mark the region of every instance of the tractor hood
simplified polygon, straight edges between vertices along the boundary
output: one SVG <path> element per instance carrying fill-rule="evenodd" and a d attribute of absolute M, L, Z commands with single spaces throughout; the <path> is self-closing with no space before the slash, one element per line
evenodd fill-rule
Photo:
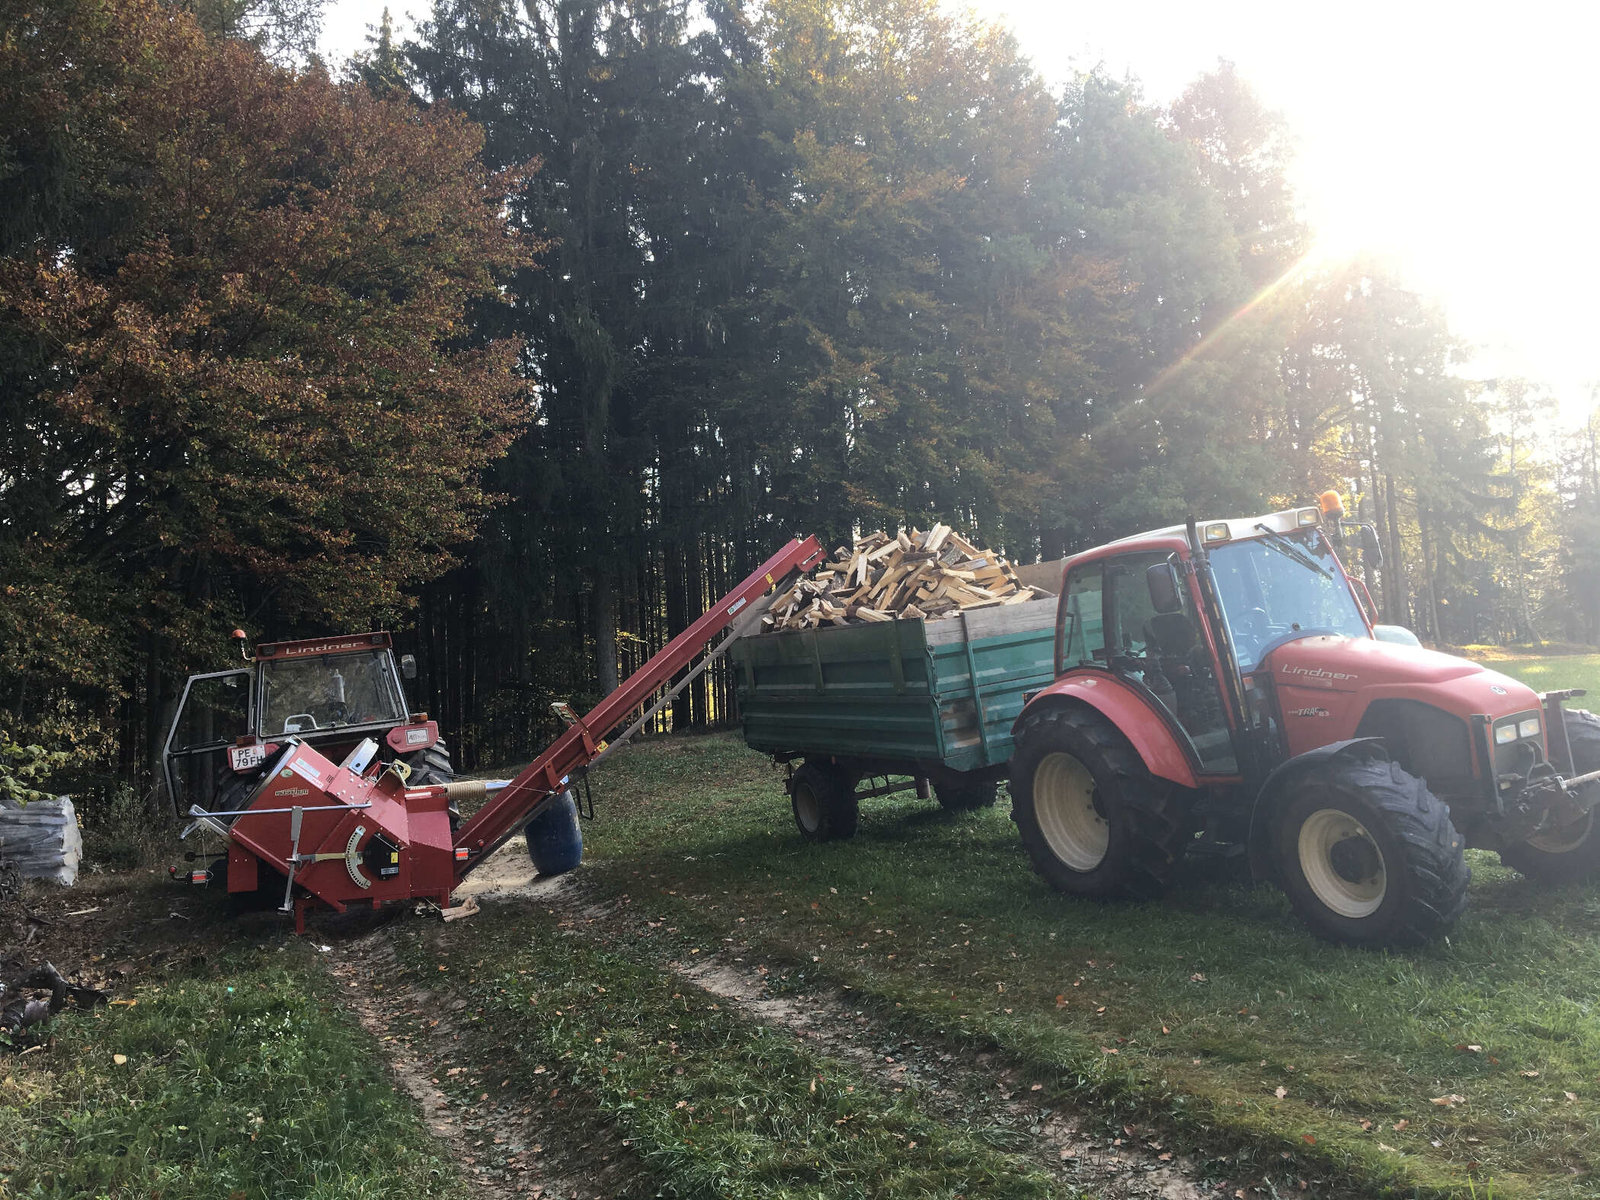
<path fill-rule="evenodd" d="M 1524 684 L 1466 660 L 1430 650 L 1364 638 L 1320 635 L 1291 640 L 1270 651 L 1263 663 L 1277 685 L 1342 692 L 1369 692 L 1375 689 L 1415 689 L 1419 694 L 1437 689 L 1447 692 L 1451 702 L 1440 705 L 1453 712 L 1501 715 L 1539 707 L 1536 694 Z"/>

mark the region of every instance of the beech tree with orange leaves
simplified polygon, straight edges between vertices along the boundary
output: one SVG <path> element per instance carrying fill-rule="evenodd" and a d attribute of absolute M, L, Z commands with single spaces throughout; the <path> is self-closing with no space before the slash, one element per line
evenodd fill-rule
<path fill-rule="evenodd" d="M 174 681 L 213 654 L 233 624 L 276 630 L 297 619 L 354 627 L 392 618 L 409 588 L 444 571 L 489 504 L 479 476 L 524 424 L 528 407 L 516 340 L 473 333 L 472 311 L 500 303 L 498 284 L 539 248 L 506 230 L 502 198 L 518 181 L 485 172 L 478 129 L 459 116 L 272 64 L 253 45 L 207 36 L 190 17 L 152 0 L 0 1 L 0 348 L 0 724 L 57 742 L 86 731 L 115 734 L 127 769 L 151 752 Z M 121 715 L 84 710 L 109 691 L 120 697 Z"/>

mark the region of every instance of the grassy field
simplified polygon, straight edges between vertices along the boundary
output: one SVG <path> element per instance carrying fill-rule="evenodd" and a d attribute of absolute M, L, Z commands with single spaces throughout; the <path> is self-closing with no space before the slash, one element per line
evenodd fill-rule
<path fill-rule="evenodd" d="M 342 1012 L 325 974 L 311 962 L 311 944 L 299 941 L 276 953 L 262 948 L 237 949 L 136 989 L 107 1008 L 62 1017 L 52 1024 L 49 1053 L 21 1055 L 0 1066 L 0 1196 L 40 1198 L 158 1197 L 164 1200 L 364 1200 L 401 1195 L 451 1198 L 469 1195 L 453 1162 L 440 1155 L 410 1104 L 393 1090 L 377 1047 Z"/>
<path fill-rule="evenodd" d="M 871 1022 L 870 1045 L 933 1047 L 932 1061 L 990 1062 L 974 1078 L 1021 1092 L 1044 1111 L 1080 1109 L 1108 1147 L 1129 1122 L 1197 1162 L 1191 1173 L 1251 1196 L 1297 1192 L 1301 1180 L 1325 1196 L 1590 1197 L 1600 1128 L 1600 895 L 1592 888 L 1542 892 L 1475 851 L 1471 910 L 1447 940 L 1406 955 L 1330 948 L 1303 931 L 1280 894 L 1219 865 L 1189 864 L 1165 903 L 1095 905 L 1055 895 L 1030 871 L 1005 807 L 954 816 L 905 796 L 868 800 L 853 841 L 813 847 L 795 833 L 778 771 L 730 735 L 655 740 L 615 755 L 593 779 L 601 820 L 590 825 L 576 903 L 627 915 L 579 934 L 572 911 L 504 900 L 456 926 L 399 922 L 384 933 L 398 960 L 371 995 L 393 995 L 397 1023 L 381 1044 L 349 1016 L 315 946 L 268 921 L 239 934 L 219 916 L 187 925 L 167 919 L 168 895 L 147 884 L 91 897 L 122 923 L 107 937 L 159 938 L 166 966 L 122 988 L 113 1007 L 57 1020 L 46 1053 L 10 1054 L 0 1069 L 0 1197 L 453 1197 L 472 1190 L 449 1146 L 433 1138 L 387 1070 L 414 1032 L 451 1013 L 466 1074 L 416 1061 L 466 1114 L 494 1088 L 550 1116 L 582 1168 L 588 1128 L 605 1122 L 630 1163 L 615 1194 L 780 1198 L 1042 1197 L 1079 1194 L 1043 1171 L 1028 1133 L 967 1092 L 958 1113 L 786 1029 L 720 1002 L 668 967 L 736 953 L 763 972 L 771 998 L 847 996 L 847 1019 Z M 1600 654 L 1549 659 L 1501 655 L 1492 665 L 1542 688 L 1600 684 Z"/>
<path fill-rule="evenodd" d="M 1592 708 L 1600 706 L 1600 654 L 1583 654 L 1548 656 L 1508 653 L 1485 647 L 1470 647 L 1471 656 L 1491 668 L 1519 679 L 1540 691 L 1574 688 L 1587 689 L 1589 696 L 1574 702 L 1574 706 Z"/>
<path fill-rule="evenodd" d="M 557 919 L 528 904 L 467 931 L 437 928 L 398 946 L 405 979 L 413 988 L 444 988 L 467 1005 L 456 1020 L 494 1056 L 497 1072 L 523 1082 L 554 1084 L 543 1102 L 574 1092 L 612 1123 L 649 1173 L 646 1189 L 627 1194 L 717 1197 L 721 1200 L 775 1200 L 979 1196 L 1001 1200 L 1041 1200 L 1061 1194 L 1050 1177 L 1018 1156 L 997 1147 L 989 1131 L 952 1126 L 928 1115 L 905 1093 L 876 1086 L 865 1075 L 776 1029 L 737 1015 L 683 978 L 638 960 L 629 947 L 609 949 L 561 932 Z"/>
<path fill-rule="evenodd" d="M 1055 895 L 1030 871 L 1004 807 L 955 817 L 912 799 L 887 798 L 864 803 L 860 834 L 850 842 L 811 847 L 795 834 L 777 772 L 730 736 L 669 740 L 621 754 L 596 777 L 602 820 L 588 827 L 590 874 L 607 890 L 652 907 L 706 951 L 737 934 L 771 963 L 773 988 L 840 984 L 906 1029 L 1002 1050 L 1062 1101 L 1091 1098 L 1108 1114 L 1155 1120 L 1218 1150 L 1241 1151 L 1264 1167 L 1285 1158 L 1350 1186 L 1411 1195 L 1591 1196 L 1600 1113 L 1600 1028 L 1593 995 L 1600 976 L 1600 899 L 1590 890 L 1540 891 L 1475 851 L 1472 909 L 1448 940 L 1409 955 L 1332 948 L 1305 933 L 1278 892 L 1197 864 L 1163 904 L 1097 905 Z M 1550 681 L 1580 683 L 1594 662 L 1575 659 L 1552 664 Z"/>

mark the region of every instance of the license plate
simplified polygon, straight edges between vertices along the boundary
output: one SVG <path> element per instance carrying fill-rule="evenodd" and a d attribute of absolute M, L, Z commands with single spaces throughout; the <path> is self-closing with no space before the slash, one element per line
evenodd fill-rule
<path fill-rule="evenodd" d="M 234 771 L 243 771 L 260 766 L 266 756 L 265 746 L 258 746 L 235 747 L 230 749 L 230 762 Z"/>
<path fill-rule="evenodd" d="M 406 732 L 405 739 L 406 745 L 422 745 L 429 742 L 429 732 L 425 729 L 414 729 Z"/>

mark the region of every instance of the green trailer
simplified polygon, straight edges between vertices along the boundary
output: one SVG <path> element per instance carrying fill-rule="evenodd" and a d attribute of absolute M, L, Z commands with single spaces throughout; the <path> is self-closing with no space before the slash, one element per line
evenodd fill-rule
<path fill-rule="evenodd" d="M 1028 695 L 1048 685 L 1054 677 L 1055 598 L 1043 596 L 1029 603 L 971 610 L 939 621 L 907 620 L 779 632 L 741 638 L 730 648 L 746 744 L 790 767 L 787 783 L 797 825 L 807 838 L 820 841 L 848 837 L 855 832 L 859 799 L 912 789 L 952 810 L 992 804 L 1013 750 L 1011 728 Z"/>

